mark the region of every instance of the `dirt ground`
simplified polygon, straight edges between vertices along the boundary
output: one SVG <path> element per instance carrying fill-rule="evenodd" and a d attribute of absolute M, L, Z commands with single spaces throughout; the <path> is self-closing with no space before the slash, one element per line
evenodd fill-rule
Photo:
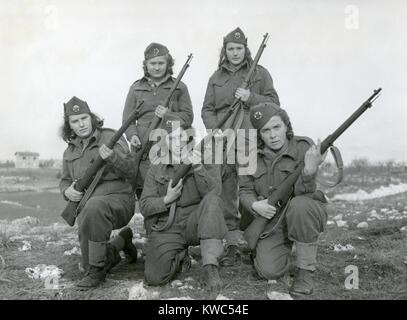
<path fill-rule="evenodd" d="M 75 229 L 65 225 L 59 215 L 64 203 L 56 188 L 55 170 L 40 175 L 32 174 L 30 180 L 24 179 L 11 183 L 9 177 L 5 182 L 13 188 L 4 188 L 0 194 L 0 299 L 189 299 L 261 299 L 268 299 L 269 292 L 289 293 L 283 281 L 269 283 L 256 277 L 245 247 L 242 242 L 242 261 L 235 266 L 221 269 L 221 274 L 226 285 L 220 293 L 211 293 L 201 287 L 199 280 L 201 273 L 199 257 L 191 249 L 192 261 L 191 269 L 178 275 L 177 280 L 162 287 L 149 287 L 143 284 L 143 257 L 141 256 L 136 264 L 129 264 L 124 260 L 112 270 L 104 284 L 98 288 L 82 292 L 74 286 L 81 276 L 78 264 L 81 257 L 77 254 L 67 255 L 74 248 L 79 246 Z M 331 211 L 326 231 L 320 237 L 318 254 L 319 266 L 315 277 L 316 287 L 313 295 L 299 299 L 407 299 L 407 230 L 403 229 L 407 224 L 407 191 L 393 195 L 361 201 L 332 200 L 335 210 Z M 337 194 L 354 191 L 360 188 L 368 191 L 393 182 L 407 182 L 407 178 L 398 172 L 391 181 L 387 173 L 370 180 L 357 174 L 349 175 L 342 184 L 326 192 L 331 199 Z M 62 270 L 61 276 L 42 279 L 31 279 L 29 269 L 42 264 L 55 266 Z M 135 234 L 134 243 L 142 250 L 145 244 L 141 214 L 136 214 L 130 225 Z M 356 268 L 358 275 L 358 288 L 350 289 L 345 285 L 351 274 L 347 268 Z M 368 228 L 357 228 L 359 222 L 367 222 Z M 0 171 L 0 176 L 5 177 L 4 173 Z"/>

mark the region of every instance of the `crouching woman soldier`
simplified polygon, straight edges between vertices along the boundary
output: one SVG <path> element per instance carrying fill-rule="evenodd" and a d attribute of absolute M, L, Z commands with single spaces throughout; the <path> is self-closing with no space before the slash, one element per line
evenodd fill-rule
<path fill-rule="evenodd" d="M 220 197 L 221 183 L 217 166 L 201 165 L 199 161 L 194 160 L 189 172 L 179 182 L 176 186 L 172 187 L 174 174 L 183 162 L 181 155 L 185 150 L 187 138 L 186 131 L 179 127 L 166 136 L 165 141 L 170 161 L 153 164 L 147 173 L 143 191 L 140 202 L 141 210 L 146 222 L 153 220 L 156 224 L 146 223 L 146 228 L 148 235 L 144 271 L 146 282 L 150 285 L 162 285 L 172 280 L 178 272 L 188 265 L 189 258 L 187 249 L 189 245 L 200 245 L 203 269 L 203 276 L 200 280 L 207 289 L 215 291 L 220 290 L 223 284 L 219 274 L 219 259 L 223 253 L 222 241 L 227 231 L 222 211 L 222 201 Z M 169 225 L 167 221 L 172 215 L 168 212 L 175 209 L 175 217 Z"/>
<path fill-rule="evenodd" d="M 77 218 L 79 240 L 82 254 L 82 265 L 85 270 L 85 277 L 78 283 L 78 287 L 95 287 L 105 280 L 107 272 L 121 260 L 119 251 L 123 250 L 130 260 L 134 262 L 137 258 L 137 251 L 132 242 L 132 233 L 130 228 L 123 229 L 116 238 L 109 241 L 112 230 L 121 228 L 127 225 L 134 213 L 135 201 L 131 186 L 125 179 L 132 174 L 132 163 L 127 158 L 129 151 L 124 138 L 117 143 L 112 150 L 105 145 L 115 133 L 112 129 L 102 128 L 103 122 L 91 112 L 86 102 L 74 97 L 64 105 L 64 124 L 62 128 L 62 137 L 69 144 L 63 155 L 63 169 L 60 184 L 60 190 L 65 199 L 76 202 L 80 202 L 84 194 L 74 189 L 75 181 L 81 178 L 94 160 L 99 154 L 107 163 L 99 181 L 94 189 L 89 198 L 84 205 Z"/>
<path fill-rule="evenodd" d="M 318 168 L 323 159 L 319 151 L 319 145 L 315 146 L 310 138 L 294 136 L 290 121 L 286 112 L 273 103 L 261 103 L 250 110 L 250 119 L 254 128 L 257 129 L 258 143 L 257 166 L 256 171 L 253 175 L 239 176 L 240 188 L 240 203 L 246 214 L 251 214 L 255 217 L 261 216 L 270 219 L 276 214 L 276 208 L 267 202 L 270 186 L 278 186 L 295 168 L 300 161 L 304 161 L 305 165 L 303 170 L 294 186 L 292 198 L 285 207 L 286 213 L 283 219 L 271 233 L 258 240 L 255 252 L 254 266 L 261 277 L 268 279 L 277 279 L 283 276 L 288 271 L 290 264 L 290 256 L 293 244 L 295 243 L 297 256 L 296 264 L 298 272 L 290 289 L 291 294 L 311 294 L 313 290 L 313 276 L 317 263 L 317 241 L 320 233 L 324 231 L 327 219 L 326 199 L 321 191 L 316 190 L 316 177 Z"/>

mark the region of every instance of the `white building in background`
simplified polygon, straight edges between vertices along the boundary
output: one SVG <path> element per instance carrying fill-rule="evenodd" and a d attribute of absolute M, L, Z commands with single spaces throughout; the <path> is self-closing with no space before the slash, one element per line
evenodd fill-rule
<path fill-rule="evenodd" d="M 40 153 L 24 151 L 26 152 L 16 152 L 15 155 L 15 168 L 39 168 L 39 154 Z"/>

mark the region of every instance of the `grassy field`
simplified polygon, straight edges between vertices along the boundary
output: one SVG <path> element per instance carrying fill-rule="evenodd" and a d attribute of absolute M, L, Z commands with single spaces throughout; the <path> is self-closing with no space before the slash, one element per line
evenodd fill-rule
<path fill-rule="evenodd" d="M 199 257 L 194 256 L 192 267 L 189 271 L 180 274 L 177 278 L 181 282 L 159 287 L 151 287 L 145 286 L 141 293 L 136 289 L 143 279 L 143 259 L 139 259 L 135 265 L 128 264 L 124 261 L 114 268 L 103 285 L 99 288 L 87 291 L 78 291 L 74 284 L 81 276 L 78 266 L 80 259 L 79 255 L 63 255 L 67 251 L 78 246 L 76 229 L 65 226 L 59 214 L 64 205 L 63 198 L 52 189 L 52 185 L 56 186 L 55 172 L 42 173 L 47 183 L 32 184 L 33 191 L 0 192 L 0 299 L 128 299 L 128 297 L 158 299 L 183 298 L 204 299 L 215 299 L 218 294 L 209 292 L 202 288 L 199 281 L 201 272 Z M 330 214 L 327 230 L 321 235 L 318 255 L 319 267 L 316 276 L 316 289 L 313 295 L 302 299 L 407 299 L 407 232 L 402 228 L 407 225 L 407 192 L 363 201 L 349 201 L 337 200 L 333 201 L 335 209 Z M 231 299 L 267 299 L 267 292 L 274 291 L 288 294 L 288 289 L 282 281 L 271 283 L 257 278 L 254 273 L 243 244 L 243 262 L 235 266 L 221 269 L 221 274 L 227 284 L 220 294 Z M 373 174 L 359 171 L 348 174 L 342 184 L 328 191 L 329 198 L 333 198 L 335 194 L 354 192 L 360 188 L 370 191 L 381 186 L 407 182 L 404 171 L 392 174 L 390 178 L 387 172 Z M 32 268 L 41 264 L 54 265 L 63 270 L 57 288 L 49 289 L 43 279 L 30 279 L 26 272 L 26 268 Z M 345 282 L 350 273 L 345 273 L 348 266 L 357 266 L 359 281 L 358 289 L 346 289 Z M 139 214 L 130 225 L 136 234 L 134 241 L 139 248 L 143 248 L 143 240 L 144 232 Z M 25 224 L 12 226 L 11 220 L 27 216 L 38 218 Z M 25 241 L 30 241 L 31 250 L 21 251 Z M 368 228 L 356 228 L 360 222 L 368 222 Z M 23 187 L 24 182 L 14 183 Z"/>

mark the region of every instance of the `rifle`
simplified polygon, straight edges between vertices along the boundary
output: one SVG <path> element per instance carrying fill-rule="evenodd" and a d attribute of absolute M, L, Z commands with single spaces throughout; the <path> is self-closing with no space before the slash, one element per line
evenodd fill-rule
<path fill-rule="evenodd" d="M 266 46 L 267 40 L 268 42 L 269 36 L 267 32 L 263 37 L 263 39 L 258 50 L 249 70 L 241 86 L 241 88 L 246 89 L 249 87 L 251 78 L 253 74 L 263 52 Z M 232 127 L 233 123 L 234 123 L 241 105 L 241 99 L 239 98 L 235 98 L 235 99 L 229 108 L 227 112 L 221 120 L 220 122 L 222 122 L 226 123 L 226 120 L 229 119 L 230 126 L 226 126 L 226 128 L 231 127 Z"/>
<path fill-rule="evenodd" d="M 133 180 L 135 184 L 139 170 L 139 166 L 143 156 L 150 148 L 152 143 L 149 141 L 149 137 L 152 130 L 157 129 L 162 119 L 154 115 L 154 116 L 147 130 L 143 136 L 141 142 L 141 149 L 137 150 L 134 156 L 134 165 L 136 169 L 136 172 Z M 169 109 L 169 104 L 172 97 L 179 84 L 187 69 L 193 57 L 192 54 L 189 54 L 186 61 L 171 88 L 168 95 L 164 101 L 163 106 Z"/>
<path fill-rule="evenodd" d="M 88 167 L 84 174 L 82 178 L 77 181 L 74 186 L 75 190 L 82 192 L 89 187 L 95 176 L 100 168 L 105 164 L 105 159 L 104 161 L 99 154 L 93 163 Z M 114 146 L 133 121 L 138 117 L 140 108 L 144 102 L 142 99 L 138 104 L 133 112 L 127 120 L 113 136 L 110 140 L 106 145 L 109 149 L 113 149 Z M 79 202 L 68 201 L 68 203 L 63 211 L 61 215 L 64 220 L 71 226 L 75 225 L 75 220 L 77 216 L 80 212 L 78 212 L 78 208 Z"/>
<path fill-rule="evenodd" d="M 268 198 L 268 203 L 276 208 L 277 212 L 275 216 L 270 220 L 260 216 L 261 217 L 254 218 L 249 212 L 250 218 L 244 220 L 251 220 L 251 222 L 245 230 L 244 235 L 250 249 L 254 250 L 256 248 L 257 242 L 260 239 L 266 238 L 276 227 L 283 218 L 285 210 L 284 209 L 293 192 L 293 187 L 300 175 L 304 167 L 304 159 L 301 159 L 297 164 L 293 172 L 288 176 L 276 187 L 271 189 Z M 336 139 L 344 133 L 367 109 L 371 107 L 373 102 L 377 99 L 379 94 L 382 89 L 378 88 L 347 120 L 321 143 L 320 151 L 322 155 L 332 146 Z M 243 225 L 241 229 L 245 229 Z"/>

